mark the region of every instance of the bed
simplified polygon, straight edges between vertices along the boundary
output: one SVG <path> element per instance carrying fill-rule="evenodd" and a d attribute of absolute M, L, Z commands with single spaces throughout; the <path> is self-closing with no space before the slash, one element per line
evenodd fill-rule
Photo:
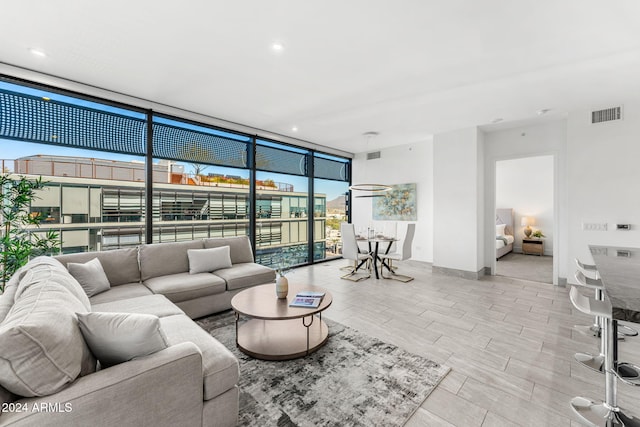
<path fill-rule="evenodd" d="M 513 209 L 511 208 L 496 209 L 496 260 L 500 259 L 500 258 L 513 250 L 514 236 L 514 222 Z"/>

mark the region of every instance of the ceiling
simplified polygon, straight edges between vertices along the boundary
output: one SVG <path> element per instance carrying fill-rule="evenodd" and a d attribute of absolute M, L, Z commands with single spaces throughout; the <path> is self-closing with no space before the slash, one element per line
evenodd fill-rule
<path fill-rule="evenodd" d="M 265 130 L 353 153 L 428 140 L 438 133 L 461 128 L 491 124 L 492 119 L 502 118 L 501 126 L 538 120 L 537 110 L 549 109 L 546 119 L 580 108 L 606 108 L 640 96 L 640 3 L 636 0 L 545 0 L 529 1 L 495 0 L 400 1 L 376 0 L 308 0 L 238 1 L 194 0 L 179 2 L 165 0 L 90 2 L 79 0 L 24 0 L 2 3 L 0 62 Z M 362 134 L 373 130 L 380 135 L 371 141 Z M 283 43 L 281 52 L 271 49 L 274 42 Z M 32 54 L 32 47 L 47 54 L 43 57 Z"/>

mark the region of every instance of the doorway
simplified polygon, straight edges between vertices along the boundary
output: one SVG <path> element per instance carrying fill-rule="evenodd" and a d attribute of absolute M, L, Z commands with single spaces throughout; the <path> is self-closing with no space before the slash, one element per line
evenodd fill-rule
<path fill-rule="evenodd" d="M 555 219 L 554 187 L 555 168 L 553 155 L 536 156 L 496 161 L 495 179 L 496 211 L 496 275 L 553 284 L 554 223 Z M 504 213 L 511 212 L 511 219 Z M 513 222 L 503 227 L 501 223 L 508 223 Z"/>

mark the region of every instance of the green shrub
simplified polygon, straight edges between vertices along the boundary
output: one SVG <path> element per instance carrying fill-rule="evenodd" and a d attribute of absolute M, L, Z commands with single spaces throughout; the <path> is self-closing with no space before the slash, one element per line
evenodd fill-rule
<path fill-rule="evenodd" d="M 42 219 L 41 215 L 29 212 L 31 201 L 36 198 L 36 191 L 42 189 L 45 185 L 41 177 L 34 180 L 22 176 L 16 177 L 10 174 L 6 173 L 0 176 L 0 291 L 4 290 L 5 284 L 13 274 L 31 258 L 40 255 L 57 253 L 60 245 L 58 233 L 50 230 L 42 236 L 37 233 L 32 233 L 34 228 L 38 228 Z"/>

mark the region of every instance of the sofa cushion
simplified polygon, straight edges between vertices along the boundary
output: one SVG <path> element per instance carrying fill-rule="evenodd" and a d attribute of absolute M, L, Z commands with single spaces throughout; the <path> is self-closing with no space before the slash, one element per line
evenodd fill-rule
<path fill-rule="evenodd" d="M 95 304 L 91 307 L 93 312 L 115 312 L 128 313 L 151 314 L 160 317 L 164 317 L 173 315 L 184 314 L 184 312 L 174 304 L 168 300 L 164 295 L 148 295 L 122 300 Z"/>
<path fill-rule="evenodd" d="M 0 404 L 2 404 L 12 402 L 16 400 L 16 396 L 15 395 L 4 388 L 0 386 Z"/>
<path fill-rule="evenodd" d="M 76 313 L 88 312 L 86 308 L 67 287 L 61 285 L 54 280 L 41 280 L 37 283 L 26 286 L 0 326 L 0 384 L 12 393 L 23 396 L 46 396 L 57 392 L 81 375 L 95 371 L 95 361 L 85 343 L 77 323 Z M 19 286 L 29 277 L 27 272 Z"/>
<path fill-rule="evenodd" d="M 14 298 L 16 302 L 30 287 L 48 283 L 49 284 L 66 288 L 84 307 L 86 311 L 90 311 L 91 305 L 88 297 L 83 289 L 76 279 L 55 259 L 48 257 L 39 257 L 35 263 L 23 274 L 18 286 Z"/>
<path fill-rule="evenodd" d="M 212 248 L 226 246 L 230 246 L 230 253 L 232 264 L 254 262 L 254 259 L 251 245 L 248 236 L 236 236 L 238 237 L 218 238 L 210 238 L 204 239 L 204 248 Z"/>
<path fill-rule="evenodd" d="M 189 273 L 194 274 L 214 271 L 223 268 L 228 268 L 232 266 L 230 254 L 229 246 L 223 246 L 218 248 L 200 249 L 188 249 L 189 269 Z"/>
<path fill-rule="evenodd" d="M 165 276 L 189 271 L 189 262 L 187 252 L 190 249 L 204 249 L 202 240 L 171 243 L 146 244 L 139 247 L 139 259 L 142 281 L 145 282 L 151 278 Z"/>
<path fill-rule="evenodd" d="M 230 268 L 218 270 L 213 273 L 226 281 L 227 290 L 234 290 L 271 282 L 275 281 L 276 275 L 273 269 L 254 263 L 244 263 L 240 264 L 235 264 Z"/>
<path fill-rule="evenodd" d="M 5 285 L 4 291 L 0 296 L 0 322 L 2 322 L 10 310 L 14 303 L 16 293 L 20 282 L 28 270 L 37 265 L 49 265 L 53 268 L 59 269 L 60 265 L 64 268 L 59 262 L 52 258 L 43 256 L 41 257 L 36 257 L 20 268 L 12 275 Z"/>
<path fill-rule="evenodd" d="M 159 317 L 150 314 L 128 313 L 107 313 L 91 312 L 89 313 L 78 313 L 78 321 L 80 329 L 90 349 L 100 362 L 102 367 L 108 367 L 140 357 L 148 355 L 167 348 L 167 341 L 160 328 Z"/>
<path fill-rule="evenodd" d="M 112 287 L 107 291 L 93 296 L 90 300 L 92 307 L 96 304 L 133 298 L 137 297 L 153 295 L 153 293 L 145 286 L 141 283 L 135 283 L 123 284 L 118 286 Z"/>
<path fill-rule="evenodd" d="M 190 341 L 197 345 L 202 354 L 204 391 L 204 399 L 209 400 L 223 393 L 236 385 L 239 378 L 239 367 L 237 359 L 228 349 L 186 316 L 181 315 L 160 318 L 161 327 L 167 338 L 169 345 L 173 345 Z"/>
<path fill-rule="evenodd" d="M 0 296 L 0 323 L 2 322 L 10 310 L 14 303 L 14 300 L 18 285 L 19 281 L 17 271 L 5 285 L 4 292 Z"/>
<path fill-rule="evenodd" d="M 160 294 L 165 296 L 174 303 L 193 299 L 205 296 L 221 293 L 225 291 L 225 281 L 219 277 L 209 273 L 190 274 L 187 272 L 174 274 L 164 276 L 151 278 L 143 283 L 155 294 Z"/>
<path fill-rule="evenodd" d="M 102 266 L 98 258 L 95 258 L 85 263 L 68 263 L 67 266 L 69 272 L 81 285 L 88 297 L 104 292 L 110 289 L 110 284 Z"/>
<path fill-rule="evenodd" d="M 112 288 L 113 287 L 124 284 L 138 282 L 140 281 L 140 272 L 138 264 L 138 248 L 125 248 L 122 249 L 61 255 L 54 257 L 58 260 L 65 266 L 69 263 L 84 263 L 98 257 Z"/>

